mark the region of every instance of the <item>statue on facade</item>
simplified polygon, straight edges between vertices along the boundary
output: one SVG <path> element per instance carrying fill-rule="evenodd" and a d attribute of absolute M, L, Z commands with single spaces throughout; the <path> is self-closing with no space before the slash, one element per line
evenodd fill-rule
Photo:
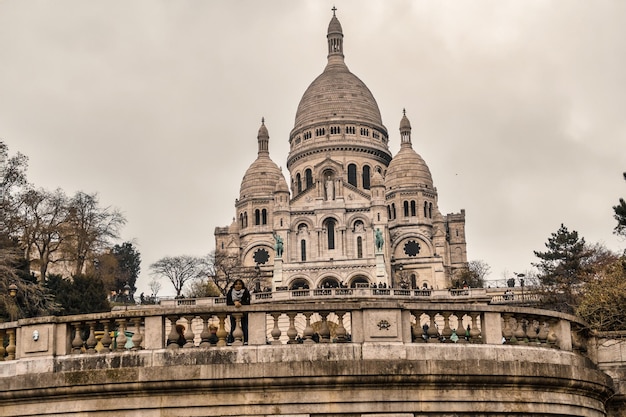
<path fill-rule="evenodd" d="M 284 247 L 283 240 L 278 234 L 274 233 L 275 245 L 274 247 L 276 254 L 277 259 L 282 257 Z"/>
<path fill-rule="evenodd" d="M 329 176 L 328 176 L 325 182 L 326 200 L 331 201 L 329 200 L 334 200 L 334 184 L 333 179 Z"/>
<path fill-rule="evenodd" d="M 383 235 L 382 237 L 382 233 L 378 227 L 375 231 L 375 241 L 376 251 L 378 252 L 382 251 L 383 246 L 384 242 Z"/>

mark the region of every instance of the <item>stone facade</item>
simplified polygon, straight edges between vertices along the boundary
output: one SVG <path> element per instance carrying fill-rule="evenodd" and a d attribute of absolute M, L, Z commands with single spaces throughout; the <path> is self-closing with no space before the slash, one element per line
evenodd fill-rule
<path fill-rule="evenodd" d="M 334 14 L 327 29 L 328 61 L 324 70 L 307 88 L 298 106 L 294 126 L 289 136 L 290 150 L 286 163 L 290 179 L 289 187 L 282 172 L 269 156 L 269 133 L 263 121 L 258 133 L 258 156 L 244 175 L 235 207 L 236 218 L 232 225 L 215 229 L 216 251 L 222 251 L 239 260 L 244 267 L 256 267 L 260 277 L 265 278 L 263 285 L 272 288 L 309 288 L 382 284 L 393 287 L 442 289 L 450 287 L 455 272 L 467 266 L 465 230 L 465 212 L 442 215 L 438 205 L 438 196 L 428 165 L 413 148 L 410 123 L 405 113 L 400 120 L 400 151 L 393 157 L 389 149 L 389 136 L 375 99 L 365 84 L 349 70 L 344 61 L 343 30 Z M 278 239 L 282 248 L 277 252 Z"/>

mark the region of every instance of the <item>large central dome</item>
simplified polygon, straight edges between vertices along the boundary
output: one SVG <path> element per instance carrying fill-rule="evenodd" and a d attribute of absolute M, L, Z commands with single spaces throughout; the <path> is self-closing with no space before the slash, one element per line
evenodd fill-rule
<path fill-rule="evenodd" d="M 377 103 L 369 89 L 358 77 L 351 73 L 345 64 L 343 52 L 343 35 L 341 25 L 334 14 L 329 24 L 327 37 L 329 50 L 327 65 L 322 74 L 317 77 L 306 90 L 298 106 L 294 126 L 294 130 L 316 123 L 332 121 L 343 121 L 378 125 L 382 127 L 382 120 Z"/>
<path fill-rule="evenodd" d="M 306 90 L 299 104 L 296 115 L 294 128 L 296 129 L 311 124 L 339 119 L 352 122 L 374 123 L 382 126 L 382 120 L 378 106 L 371 92 L 361 80 L 349 71 L 346 65 L 342 64 L 327 65 L 323 73 L 316 78 Z"/>

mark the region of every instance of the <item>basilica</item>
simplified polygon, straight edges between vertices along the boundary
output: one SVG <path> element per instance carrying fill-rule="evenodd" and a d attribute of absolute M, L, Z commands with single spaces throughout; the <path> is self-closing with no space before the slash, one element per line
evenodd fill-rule
<path fill-rule="evenodd" d="M 382 120 L 378 105 L 368 87 L 347 68 L 344 58 L 343 30 L 334 10 L 327 32 L 328 54 L 325 69 L 306 89 L 297 108 L 294 125 L 289 137 L 290 149 L 286 164 L 289 174 L 289 183 L 279 167 L 270 159 L 268 129 L 263 120 L 257 134 L 258 155 L 243 177 L 235 206 L 236 216 L 230 226 L 215 228 L 216 253 L 227 254 L 245 268 L 257 271 L 256 290 L 262 287 L 274 290 L 310 288 L 374 286 L 401 288 L 443 289 L 451 287 L 456 273 L 467 267 L 465 228 L 465 212 L 442 215 L 438 206 L 438 195 L 428 165 L 414 149 L 409 118 L 405 113 L 399 114 L 399 137 L 390 136 Z M 400 140 L 400 149 L 394 157 L 389 150 L 389 140 Z"/>

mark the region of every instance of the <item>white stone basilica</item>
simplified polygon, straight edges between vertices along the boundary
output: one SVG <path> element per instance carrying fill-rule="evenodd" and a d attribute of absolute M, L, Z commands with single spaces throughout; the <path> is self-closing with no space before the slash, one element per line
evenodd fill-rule
<path fill-rule="evenodd" d="M 222 251 L 239 260 L 244 267 L 255 268 L 265 287 L 288 289 L 367 285 L 374 284 L 399 288 L 449 288 L 456 272 L 467 266 L 464 211 L 443 216 L 438 208 L 438 195 L 427 164 L 413 148 L 410 123 L 405 113 L 400 122 L 400 151 L 394 156 L 390 153 L 388 132 L 382 121 L 377 103 L 367 86 L 349 70 L 344 61 L 343 31 L 334 11 L 328 29 L 328 62 L 323 72 L 306 89 L 298 106 L 294 126 L 289 138 L 290 150 L 287 161 L 291 182 L 290 187 L 278 166 L 270 159 L 268 131 L 263 121 L 258 132 L 258 156 L 245 173 L 235 205 L 236 217 L 231 226 L 215 228 L 216 252 Z"/>

